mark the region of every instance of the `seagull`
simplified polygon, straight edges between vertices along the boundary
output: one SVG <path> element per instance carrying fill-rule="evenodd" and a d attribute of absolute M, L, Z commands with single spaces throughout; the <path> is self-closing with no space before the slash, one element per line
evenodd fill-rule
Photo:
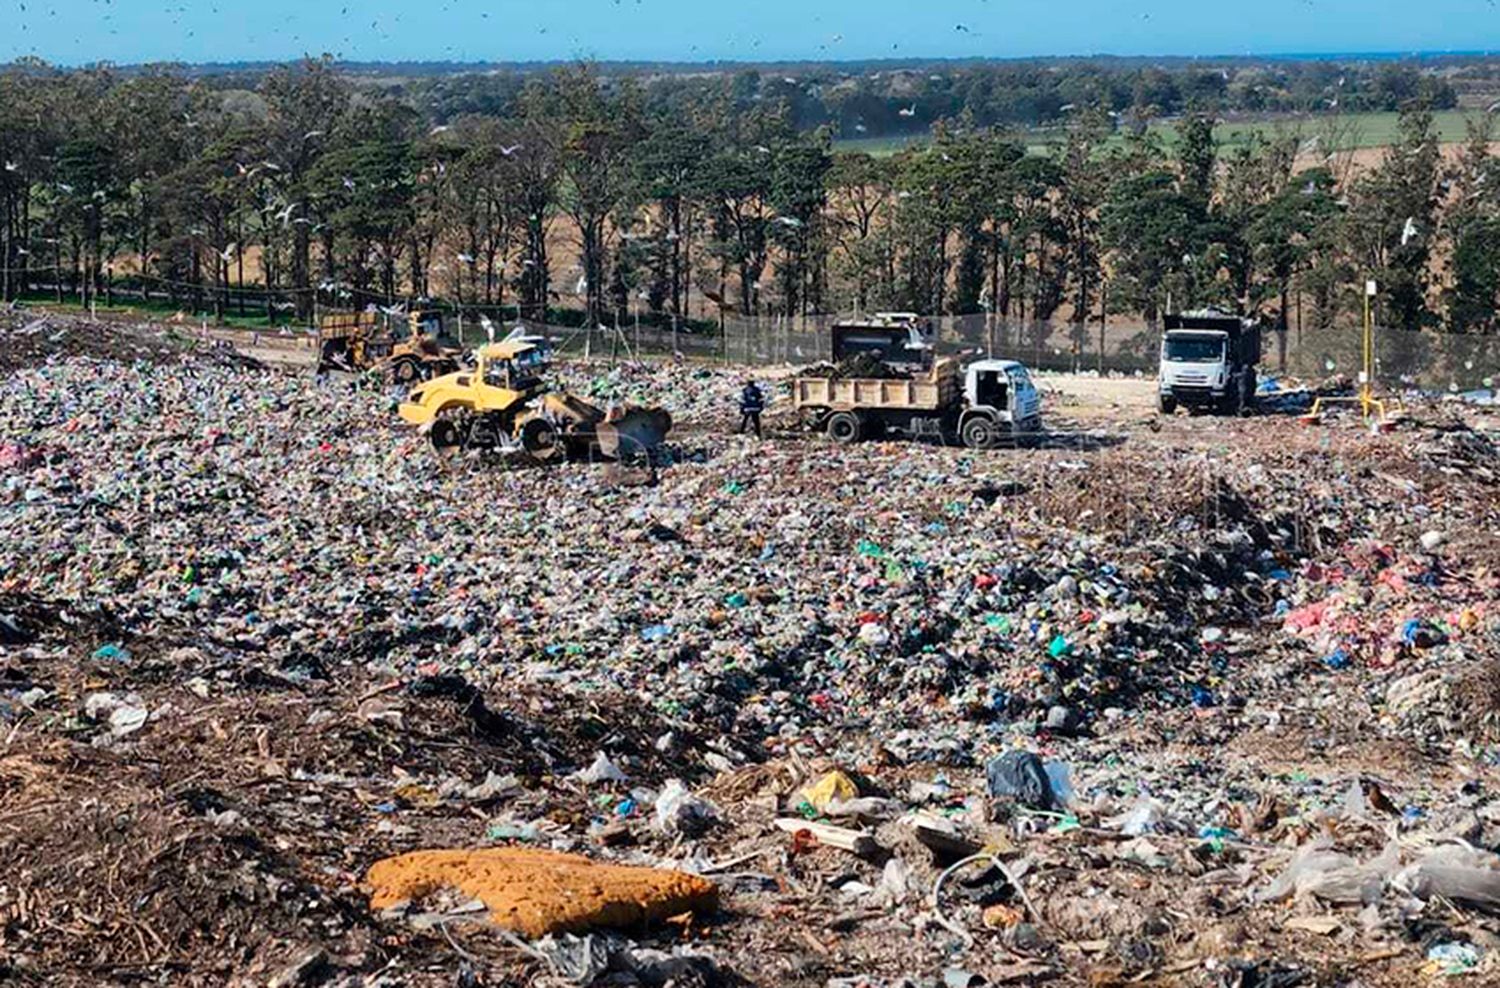
<path fill-rule="evenodd" d="M 908 118 L 915 117 L 917 112 L 917 107 L 915 103 L 910 107 L 899 110 L 899 116 Z"/>
<path fill-rule="evenodd" d="M 303 135 L 302 140 L 305 141 L 324 136 L 325 132 L 322 130 L 313 130 L 307 132 Z"/>
<path fill-rule="evenodd" d="M 342 180 L 344 187 L 349 190 L 353 190 L 357 187 L 355 182 L 345 175 Z"/>
<path fill-rule="evenodd" d="M 74 187 L 68 184 L 59 182 L 56 187 L 65 194 L 70 194 L 74 192 Z"/>
<path fill-rule="evenodd" d="M 500 152 L 503 156 L 509 157 L 521 150 L 523 146 L 519 144 L 518 145 L 508 146 L 503 146 L 499 148 Z"/>
<path fill-rule="evenodd" d="M 581 295 L 585 293 L 588 287 L 587 276 L 581 276 L 578 281 L 575 287 L 575 294 Z"/>
<path fill-rule="evenodd" d="M 1401 236 L 1401 246 L 1405 246 L 1418 235 L 1417 225 L 1413 217 L 1408 217 L 1405 222 Z"/>
<path fill-rule="evenodd" d="M 755 151 L 762 154 L 770 154 L 772 153 L 770 148 L 763 145 L 756 145 L 754 148 Z"/>
<path fill-rule="evenodd" d="M 803 221 L 794 217 L 783 216 L 775 218 L 777 223 L 790 227 L 797 228 L 803 226 Z"/>
<path fill-rule="evenodd" d="M 7 172 L 15 172 L 19 170 L 19 166 L 16 162 L 6 161 L 4 167 Z"/>
<path fill-rule="evenodd" d="M 447 132 L 452 128 L 448 125 L 441 125 L 435 127 L 430 131 L 430 135 L 435 135 Z"/>
<path fill-rule="evenodd" d="M 457 258 L 460 262 L 471 265 L 477 262 L 474 256 L 467 253 L 461 253 L 457 254 Z"/>

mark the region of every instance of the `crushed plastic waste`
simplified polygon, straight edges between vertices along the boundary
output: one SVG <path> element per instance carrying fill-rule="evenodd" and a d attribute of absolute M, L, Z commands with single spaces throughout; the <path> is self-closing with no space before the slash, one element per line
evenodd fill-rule
<path fill-rule="evenodd" d="M 773 399 L 764 443 L 732 437 L 740 373 L 674 362 L 559 365 L 563 385 L 598 402 L 668 407 L 681 442 L 652 487 L 582 463 L 545 470 L 465 456 L 446 462 L 390 419 L 393 394 L 296 370 L 303 340 L 286 343 L 290 372 L 263 369 L 179 329 L 26 328 L 13 319 L 0 343 L 0 796 L 7 832 L 0 846 L 0 969 L 58 984 L 127 980 L 443 984 L 492 981 L 645 984 L 936 985 L 949 969 L 986 982 L 1307 984 L 1331 969 L 1394 985 L 1450 967 L 1483 984 L 1500 934 L 1500 590 L 1495 412 L 1481 403 L 1412 399 L 1408 420 L 1391 434 L 1279 416 L 1155 420 L 1149 405 L 1074 407 L 1049 391 L 1049 438 L 992 453 L 876 441 L 840 446 L 802 435 Z M 497 925 L 472 855 L 568 855 L 590 916 Z M 431 846 L 456 849 L 442 866 L 371 873 L 371 866 Z M 647 870 L 602 899 L 596 868 Z M 539 888 L 551 865 L 504 872 L 509 889 Z M 653 897 L 669 874 L 701 909 Z M 127 901 L 137 926 L 98 927 Z"/>

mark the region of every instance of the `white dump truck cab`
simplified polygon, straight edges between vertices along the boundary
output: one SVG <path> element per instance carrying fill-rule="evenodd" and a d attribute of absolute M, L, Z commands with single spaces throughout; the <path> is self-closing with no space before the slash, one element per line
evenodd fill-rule
<path fill-rule="evenodd" d="M 1041 423 L 1041 399 L 1026 367 L 1019 362 L 1008 360 L 979 360 L 967 366 L 964 379 L 964 402 L 958 425 L 959 438 L 967 447 L 981 449 L 995 445 L 1003 437 L 1020 433 L 1039 431 Z"/>
<path fill-rule="evenodd" d="M 1178 406 L 1210 410 L 1223 414 L 1238 414 L 1253 404 L 1260 347 L 1260 332 L 1258 323 L 1233 315 L 1210 310 L 1166 316 L 1159 371 L 1159 406 L 1162 414 L 1172 414 Z"/>

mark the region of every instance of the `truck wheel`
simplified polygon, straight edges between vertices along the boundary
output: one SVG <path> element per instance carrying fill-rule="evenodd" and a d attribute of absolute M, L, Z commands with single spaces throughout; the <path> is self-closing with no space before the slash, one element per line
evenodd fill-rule
<path fill-rule="evenodd" d="M 826 425 L 826 432 L 830 439 L 841 444 L 851 444 L 857 442 L 863 434 L 863 424 L 858 416 L 849 412 L 838 412 L 829 418 Z"/>
<path fill-rule="evenodd" d="M 519 440 L 524 450 L 534 459 L 544 462 L 552 460 L 563 451 L 556 431 L 552 425 L 544 419 L 534 417 L 523 424 L 519 434 Z"/>
<path fill-rule="evenodd" d="M 1159 407 L 1160 413 L 1167 416 L 1171 416 L 1175 413 L 1177 406 L 1177 402 L 1175 398 L 1169 395 L 1159 395 Z"/>
<path fill-rule="evenodd" d="M 982 418 L 973 418 L 963 424 L 961 431 L 961 440 L 967 448 L 979 450 L 992 448 L 995 444 L 998 437 L 998 433 L 992 422 Z"/>

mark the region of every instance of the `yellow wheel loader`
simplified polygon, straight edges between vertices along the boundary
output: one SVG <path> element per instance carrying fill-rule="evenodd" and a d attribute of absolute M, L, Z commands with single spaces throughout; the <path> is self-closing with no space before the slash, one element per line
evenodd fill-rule
<path fill-rule="evenodd" d="M 402 419 L 425 430 L 433 446 L 444 453 L 466 450 L 520 450 L 536 461 L 548 462 L 566 458 L 645 463 L 654 459 L 672 426 L 671 414 L 662 409 L 622 409 L 608 412 L 570 393 L 550 393 L 541 376 L 545 369 L 544 349 L 533 340 L 517 339 L 484 345 L 474 352 L 475 367 L 438 377 L 416 386 L 398 409 Z"/>
<path fill-rule="evenodd" d="M 336 313 L 322 316 L 319 326 L 319 373 L 340 370 L 358 373 L 374 370 L 404 386 L 459 370 L 461 350 L 443 345 L 445 337 L 441 312 L 434 310 L 418 310 L 408 314 L 406 324 L 393 330 L 383 328 L 378 312 Z"/>

